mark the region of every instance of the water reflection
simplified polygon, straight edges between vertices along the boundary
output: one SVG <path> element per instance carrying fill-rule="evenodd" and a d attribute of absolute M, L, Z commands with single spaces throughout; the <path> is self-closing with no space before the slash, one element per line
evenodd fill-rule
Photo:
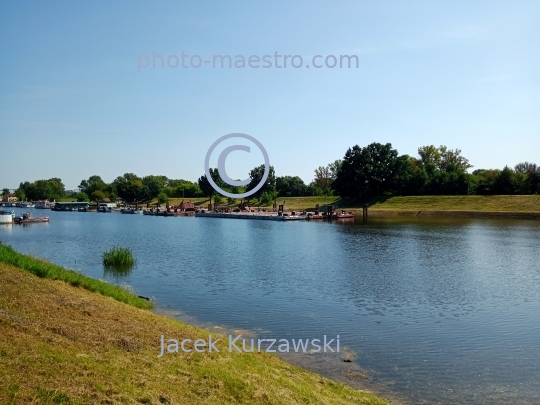
<path fill-rule="evenodd" d="M 107 266 L 103 265 L 104 274 L 104 279 L 110 278 L 115 280 L 117 284 L 122 280 L 128 279 L 135 265 L 115 266 Z"/>

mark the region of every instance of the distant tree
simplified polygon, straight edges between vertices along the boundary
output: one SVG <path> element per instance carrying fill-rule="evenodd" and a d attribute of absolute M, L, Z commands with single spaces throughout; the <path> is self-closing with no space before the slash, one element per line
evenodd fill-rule
<path fill-rule="evenodd" d="M 19 187 L 20 188 L 16 189 L 15 194 L 18 199 L 19 200 L 21 201 L 26 199 L 26 194 L 23 188 Z"/>
<path fill-rule="evenodd" d="M 499 174 L 495 179 L 493 183 L 493 194 L 504 195 L 511 195 L 516 194 L 516 184 L 513 170 L 506 166 Z"/>
<path fill-rule="evenodd" d="M 79 202 L 88 202 L 90 201 L 88 195 L 84 192 L 81 191 L 81 192 L 76 193 L 73 197 Z"/>
<path fill-rule="evenodd" d="M 234 198 L 228 197 L 227 200 L 228 205 L 233 205 L 237 202 L 236 201 Z"/>
<path fill-rule="evenodd" d="M 314 170 L 315 176 L 314 180 L 315 186 L 324 191 L 326 190 L 330 190 L 332 186 L 333 181 L 331 172 L 329 166 L 320 166 Z"/>
<path fill-rule="evenodd" d="M 393 149 L 390 143 L 384 145 L 379 143 L 373 143 L 363 148 L 357 145 L 348 149 L 345 155 L 336 179 L 334 185 L 340 196 L 349 197 L 364 197 L 372 195 L 378 195 L 391 190 L 395 182 L 398 167 L 402 170 L 402 162 L 398 160 L 398 154 L 397 150 Z"/>
<path fill-rule="evenodd" d="M 276 178 L 276 190 L 279 196 L 296 197 L 301 196 L 308 195 L 308 187 L 300 177 L 296 176 L 282 176 Z"/>
<path fill-rule="evenodd" d="M 164 191 L 168 181 L 168 178 L 165 176 L 159 176 L 149 175 L 151 176 L 146 176 L 142 179 L 143 189 L 142 193 L 141 200 L 148 201 L 158 197 Z"/>
<path fill-rule="evenodd" d="M 10 190 L 8 188 L 4 188 L 2 191 L 2 199 L 5 201 L 9 200 L 8 199 L 9 193 L 10 195 Z"/>
<path fill-rule="evenodd" d="M 211 204 L 212 202 L 212 197 L 216 194 L 216 190 L 213 187 L 208 180 L 206 175 L 202 175 L 198 180 L 198 185 L 203 195 L 209 197 Z M 217 185 L 221 188 L 225 184 L 222 180 L 220 176 L 217 168 L 210 168 L 209 171 L 212 178 Z"/>
<path fill-rule="evenodd" d="M 88 180 L 82 180 L 78 187 L 80 191 L 84 191 L 87 195 L 91 196 L 95 191 L 99 191 L 106 192 L 108 185 L 103 181 L 101 177 L 97 175 L 93 175 L 88 178 Z"/>
<path fill-rule="evenodd" d="M 92 192 L 91 197 L 90 195 L 91 200 L 97 202 L 105 200 L 106 196 L 107 197 L 105 193 L 103 191 L 99 190 L 94 190 L 96 191 Z"/>
<path fill-rule="evenodd" d="M 170 197 L 185 198 L 189 198 L 201 196 L 202 192 L 197 182 L 193 182 L 181 179 L 177 180 L 169 179 L 166 186 L 165 191 Z"/>
<path fill-rule="evenodd" d="M 451 165 L 464 171 L 472 167 L 473 167 L 465 157 L 461 156 L 461 150 L 459 149 L 452 150 L 443 145 L 437 148 L 433 145 L 420 147 L 418 150 L 418 154 L 420 155 L 420 159 L 424 166 L 434 165 L 436 169 L 444 171 Z"/>
<path fill-rule="evenodd" d="M 268 206 L 272 204 L 278 196 L 278 193 L 275 191 L 267 191 L 263 193 L 262 193 L 259 200 L 260 205 L 264 206 Z"/>
<path fill-rule="evenodd" d="M 516 172 L 525 174 L 537 172 L 539 168 L 538 168 L 536 164 L 527 162 L 523 162 L 517 164 L 514 169 Z"/>
<path fill-rule="evenodd" d="M 53 178 L 46 180 L 37 180 L 31 183 L 27 181 L 19 184 L 19 189 L 24 191 L 25 197 L 31 200 L 41 200 L 46 199 L 53 200 L 63 198 L 66 194 L 64 185 L 60 178 Z"/>
<path fill-rule="evenodd" d="M 169 201 L 169 197 L 168 196 L 165 192 L 161 192 L 157 197 L 158 203 L 160 204 L 164 204 L 168 202 Z"/>
<path fill-rule="evenodd" d="M 214 203 L 218 205 L 221 205 L 223 200 L 223 197 L 219 194 L 215 193 L 214 196 Z"/>
<path fill-rule="evenodd" d="M 255 193 L 253 195 L 254 198 L 259 198 L 261 194 L 268 191 L 273 193 L 276 189 L 276 180 L 274 168 L 273 166 L 270 166 L 268 176 L 266 181 L 264 185 Z M 249 191 L 255 188 L 262 180 L 266 166 L 262 165 L 251 170 L 249 174 L 250 179 L 250 183 L 246 186 L 246 190 Z"/>
<path fill-rule="evenodd" d="M 522 194 L 531 194 L 540 193 L 540 168 L 536 163 L 523 162 L 515 166 L 515 172 L 526 176 L 522 189 L 526 190 Z"/>
<path fill-rule="evenodd" d="M 141 201 L 144 197 L 144 188 L 143 183 L 141 178 L 132 173 L 126 173 L 122 176 L 118 176 L 113 182 L 116 191 L 120 197 L 128 202 Z"/>

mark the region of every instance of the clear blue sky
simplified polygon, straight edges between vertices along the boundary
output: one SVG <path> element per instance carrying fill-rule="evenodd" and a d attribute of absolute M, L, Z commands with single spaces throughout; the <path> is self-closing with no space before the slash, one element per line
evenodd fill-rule
<path fill-rule="evenodd" d="M 75 188 L 82 179 L 98 173 L 107 182 L 128 171 L 142 176 L 152 174 L 195 180 L 202 174 L 205 152 L 216 138 L 235 131 L 253 135 L 264 144 L 278 175 L 298 175 L 309 183 L 315 168 L 342 157 L 349 146 L 388 141 L 403 154 L 415 155 L 419 146 L 433 144 L 459 148 L 476 168 L 500 168 L 526 160 L 540 163 L 540 1 L 291 1 L 259 2 L 247 1 L 71 2 L 65 1 L 33 2 L 3 1 L 0 5 L 0 138 L 2 145 L 0 187 L 16 188 L 21 181 L 60 176 L 68 189 Z M 358 69 L 270 68 L 147 68 L 138 73 L 138 56 L 155 52 L 164 56 L 186 54 L 211 59 L 213 54 L 250 55 L 282 54 L 301 55 L 306 63 L 315 55 L 358 55 Z M 253 159 L 237 161 L 243 152 L 232 153 L 227 164 L 231 177 L 245 178 Z"/>

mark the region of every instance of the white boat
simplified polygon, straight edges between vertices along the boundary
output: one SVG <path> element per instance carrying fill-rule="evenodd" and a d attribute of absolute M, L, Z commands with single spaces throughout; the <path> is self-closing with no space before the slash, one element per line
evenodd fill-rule
<path fill-rule="evenodd" d="M 286 221 L 297 220 L 303 220 L 307 219 L 307 215 L 302 214 L 300 215 L 292 214 L 294 215 L 284 214 L 283 215 L 282 219 Z"/>
<path fill-rule="evenodd" d="M 26 201 L 24 202 L 20 202 L 18 206 L 18 207 L 23 208 L 34 208 L 35 206 L 36 205 L 30 202 L 26 202 Z"/>
<path fill-rule="evenodd" d="M 4 210 L 0 211 L 0 224 L 10 224 L 14 222 L 14 214 L 13 212 L 3 211 Z"/>
<path fill-rule="evenodd" d="M 132 208 L 123 208 L 122 210 L 121 208 L 121 213 L 124 214 L 141 214 L 142 210 L 143 209 L 137 209 L 139 210 Z"/>

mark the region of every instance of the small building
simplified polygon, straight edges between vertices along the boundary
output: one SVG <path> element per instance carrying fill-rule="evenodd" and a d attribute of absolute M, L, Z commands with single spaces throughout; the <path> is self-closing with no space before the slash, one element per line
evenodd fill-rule
<path fill-rule="evenodd" d="M 2 197 L 2 201 L 5 202 L 16 202 L 18 201 L 18 197 L 15 194 L 11 193 L 10 194 L 4 195 Z"/>

